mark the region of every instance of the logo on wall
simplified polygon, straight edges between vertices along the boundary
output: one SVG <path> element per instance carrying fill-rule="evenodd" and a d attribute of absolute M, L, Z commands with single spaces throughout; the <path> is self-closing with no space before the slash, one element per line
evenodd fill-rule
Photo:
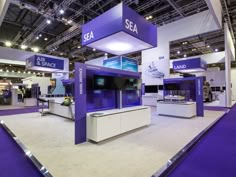
<path fill-rule="evenodd" d="M 164 78 L 165 74 L 162 72 L 160 72 L 156 66 L 153 61 L 152 62 L 148 67 L 145 72 L 146 74 L 147 75 L 154 78 L 160 78 L 160 79 Z"/>

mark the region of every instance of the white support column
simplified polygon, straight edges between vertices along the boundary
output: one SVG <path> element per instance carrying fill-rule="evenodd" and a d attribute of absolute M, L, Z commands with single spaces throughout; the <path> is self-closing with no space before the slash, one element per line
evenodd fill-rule
<path fill-rule="evenodd" d="M 216 24 L 217 24 L 218 28 L 222 28 L 222 6 L 220 0 L 205 0 L 209 9 L 210 12 L 214 19 Z"/>
<path fill-rule="evenodd" d="M 11 1 L 12 0 L 0 0 L 0 27 L 3 21 L 8 8 Z"/>
<path fill-rule="evenodd" d="M 224 26 L 224 31 L 225 35 L 224 33 L 225 39 L 225 75 L 226 97 L 226 105 L 224 106 L 229 107 L 231 107 L 232 101 L 231 84 L 231 61 L 233 57 L 229 44 L 229 38 L 231 37 L 230 34 L 229 29 L 227 23 L 225 23 Z"/>

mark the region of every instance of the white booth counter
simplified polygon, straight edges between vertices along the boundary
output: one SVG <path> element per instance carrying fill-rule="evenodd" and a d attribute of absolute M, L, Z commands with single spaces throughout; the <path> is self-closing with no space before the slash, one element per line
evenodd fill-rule
<path fill-rule="evenodd" d="M 146 106 L 156 106 L 156 101 L 158 100 L 162 100 L 163 98 L 164 97 L 157 93 L 145 93 L 145 95 L 142 95 L 142 104 Z"/>
<path fill-rule="evenodd" d="M 133 107 L 119 109 L 115 109 L 103 111 L 87 113 L 87 138 L 90 140 L 97 142 L 107 139 L 138 128 L 149 125 L 151 122 L 151 112 L 150 107 L 144 106 L 137 106 Z"/>
<path fill-rule="evenodd" d="M 158 101 L 157 104 L 156 111 L 157 109 L 157 114 L 162 115 L 175 117 L 186 118 L 191 118 L 195 116 L 196 116 L 196 102 L 178 102 L 162 101 Z"/>

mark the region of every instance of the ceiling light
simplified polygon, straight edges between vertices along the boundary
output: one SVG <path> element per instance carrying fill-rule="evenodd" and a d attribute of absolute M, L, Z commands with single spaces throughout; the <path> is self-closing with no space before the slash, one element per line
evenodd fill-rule
<path fill-rule="evenodd" d="M 150 15 L 148 18 L 151 19 L 154 17 Z"/>
<path fill-rule="evenodd" d="M 187 56 L 185 53 L 184 57 L 186 58 Z"/>
<path fill-rule="evenodd" d="M 72 65 L 72 63 L 69 64 Z"/>
<path fill-rule="evenodd" d="M 180 51 L 177 51 L 177 54 L 180 54 Z"/>
<path fill-rule="evenodd" d="M 47 25 L 48 24 L 51 24 L 51 20 L 47 19 L 49 20 L 46 20 Z"/>
<path fill-rule="evenodd" d="M 215 52 L 218 52 L 220 50 L 216 49 L 215 48 Z"/>
<path fill-rule="evenodd" d="M 12 45 L 13 44 L 9 41 L 6 41 L 5 44 L 7 47 L 11 47 Z"/>
<path fill-rule="evenodd" d="M 149 20 L 149 17 L 146 17 L 146 20 Z"/>
<path fill-rule="evenodd" d="M 23 73 L 25 74 L 27 72 L 24 71 Z"/>
<path fill-rule="evenodd" d="M 122 42 L 111 42 L 107 44 L 106 47 L 108 49 L 114 51 L 130 51 L 128 50 L 132 49 L 133 46 L 131 44 Z"/>
<path fill-rule="evenodd" d="M 13 73 L 16 71 L 12 70 L 12 74 Z"/>
<path fill-rule="evenodd" d="M 192 51 L 196 51 L 195 47 L 194 49 L 193 47 Z"/>
<path fill-rule="evenodd" d="M 6 72 L 9 72 L 9 70 L 6 70 Z"/>
<path fill-rule="evenodd" d="M 21 73 L 21 71 L 18 71 L 18 73 Z"/>
<path fill-rule="evenodd" d="M 106 53 L 103 55 L 108 56 L 108 54 Z"/>
<path fill-rule="evenodd" d="M 72 20 L 68 20 L 67 23 L 70 24 L 72 23 Z"/>
<path fill-rule="evenodd" d="M 31 74 L 30 70 L 29 72 L 28 70 L 28 74 Z"/>
<path fill-rule="evenodd" d="M 36 74 L 34 71 L 33 74 Z"/>
<path fill-rule="evenodd" d="M 80 46 L 76 47 L 80 49 L 82 47 Z"/>
<path fill-rule="evenodd" d="M 3 72 L 3 69 L 0 69 L 0 72 Z"/>
<path fill-rule="evenodd" d="M 42 37 L 42 34 L 39 34 L 39 37 Z"/>
<path fill-rule="evenodd" d="M 95 47 L 94 49 L 93 47 L 93 51 L 96 51 Z"/>
<path fill-rule="evenodd" d="M 38 41 L 39 37 L 39 36 L 37 36 L 36 38 Z"/>
<path fill-rule="evenodd" d="M 24 50 L 28 48 L 29 47 L 25 45 L 21 45 L 21 49 Z"/>
<path fill-rule="evenodd" d="M 34 48 L 30 48 L 34 51 L 32 52 L 37 52 L 35 53 L 39 52 L 39 48 L 37 47 L 32 47 Z"/>
<path fill-rule="evenodd" d="M 44 38 L 45 41 L 49 40 L 47 39 L 49 38 Z"/>
<path fill-rule="evenodd" d="M 210 48 L 210 45 L 207 45 L 207 48 Z"/>
<path fill-rule="evenodd" d="M 60 53 L 61 56 L 65 54 L 61 53 Z"/>
<path fill-rule="evenodd" d="M 62 8 L 59 12 L 60 14 L 64 14 L 64 10 Z"/>

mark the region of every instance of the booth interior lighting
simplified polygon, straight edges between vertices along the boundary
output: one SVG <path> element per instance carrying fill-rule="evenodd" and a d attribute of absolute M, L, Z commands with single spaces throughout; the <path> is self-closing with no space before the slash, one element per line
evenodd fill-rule
<path fill-rule="evenodd" d="M 13 44 L 9 41 L 6 41 L 5 44 L 7 47 L 11 47 L 12 45 Z"/>
<path fill-rule="evenodd" d="M 146 43 L 141 40 L 130 35 L 122 31 L 99 40 L 87 45 L 88 47 L 98 49 L 96 50 L 104 51 L 104 52 L 116 55 L 122 55 L 135 52 L 137 51 L 141 51 L 145 49 L 153 47 L 150 44 Z"/>
<path fill-rule="evenodd" d="M 25 45 L 21 45 L 21 49 L 24 50 L 28 48 L 29 47 Z"/>

